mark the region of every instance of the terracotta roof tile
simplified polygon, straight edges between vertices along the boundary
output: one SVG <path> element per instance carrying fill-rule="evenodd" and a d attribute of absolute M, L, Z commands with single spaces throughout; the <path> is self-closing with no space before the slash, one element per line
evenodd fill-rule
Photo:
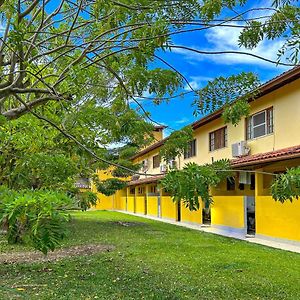
<path fill-rule="evenodd" d="M 141 184 L 156 182 L 161 179 L 166 175 L 164 174 L 160 175 L 152 176 L 136 180 L 130 181 L 128 182 L 128 186 L 136 185 Z"/>
<path fill-rule="evenodd" d="M 240 166 L 253 165 L 261 163 L 270 162 L 280 160 L 295 158 L 300 157 L 300 145 L 290 147 L 277 150 L 264 153 L 261 153 L 238 158 L 231 161 L 232 166 L 235 167 Z"/>
<path fill-rule="evenodd" d="M 251 155 L 235 159 L 231 161 L 233 168 L 238 167 L 249 166 L 263 163 L 276 161 L 295 158 L 300 158 L 300 145 L 291 147 L 285 148 L 273 151 Z M 164 178 L 165 174 L 160 174 L 162 175 L 151 176 L 137 180 L 133 180 L 128 182 L 128 186 L 138 185 L 143 184 L 156 182 L 163 178 Z"/>

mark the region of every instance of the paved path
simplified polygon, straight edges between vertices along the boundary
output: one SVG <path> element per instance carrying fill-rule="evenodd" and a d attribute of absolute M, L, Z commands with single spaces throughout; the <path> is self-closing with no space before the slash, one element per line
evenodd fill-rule
<path fill-rule="evenodd" d="M 229 237 L 246 241 L 252 243 L 264 245 L 270 247 L 284 250 L 293 252 L 300 253 L 300 242 L 290 242 L 278 241 L 271 239 L 265 239 L 256 237 L 248 236 L 244 236 L 232 233 L 225 232 L 213 227 L 205 225 L 199 225 L 179 222 L 160 218 L 151 216 L 138 214 L 125 211 L 115 210 L 118 212 L 131 215 L 162 222 L 192 229 L 210 233 Z"/>

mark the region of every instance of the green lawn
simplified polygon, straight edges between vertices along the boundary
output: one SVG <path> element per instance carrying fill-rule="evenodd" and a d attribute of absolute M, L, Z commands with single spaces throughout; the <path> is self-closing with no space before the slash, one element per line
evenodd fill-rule
<path fill-rule="evenodd" d="M 300 255 L 231 239 L 158 222 L 118 213 L 94 211 L 96 212 L 74 213 L 70 228 L 69 238 L 64 243 L 64 247 L 81 244 L 101 244 L 114 245 L 116 250 L 96 254 L 91 256 L 66 259 L 57 262 L 13 265 L 0 265 L 0 299 L 300 299 Z M 0 241 L 0 252 L 22 251 L 24 247 L 7 246 L 1 236 Z M 139 222 L 134 226 L 123 226 L 116 221 Z"/>

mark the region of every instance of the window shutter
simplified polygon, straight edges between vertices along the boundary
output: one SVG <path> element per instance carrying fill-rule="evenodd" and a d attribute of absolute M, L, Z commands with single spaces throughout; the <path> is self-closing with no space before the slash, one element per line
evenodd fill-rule
<path fill-rule="evenodd" d="M 273 107 L 269 108 L 267 110 L 267 133 L 270 134 L 268 133 L 273 133 Z"/>

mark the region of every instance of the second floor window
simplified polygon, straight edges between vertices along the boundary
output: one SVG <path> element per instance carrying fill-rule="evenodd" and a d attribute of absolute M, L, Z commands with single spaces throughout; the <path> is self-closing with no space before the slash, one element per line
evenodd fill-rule
<path fill-rule="evenodd" d="M 209 150 L 212 151 L 222 148 L 223 148 L 227 146 L 227 127 L 223 127 L 213 132 L 209 133 Z"/>
<path fill-rule="evenodd" d="M 196 139 L 195 139 L 190 142 L 189 143 L 186 150 L 184 152 L 184 159 L 189 158 L 195 156 L 196 156 Z"/>
<path fill-rule="evenodd" d="M 153 155 L 153 168 L 158 168 L 160 165 L 160 156 L 159 155 L 155 155 L 154 157 Z"/>
<path fill-rule="evenodd" d="M 145 188 L 143 187 L 138 187 L 138 194 L 144 194 L 145 190 Z"/>
<path fill-rule="evenodd" d="M 272 107 L 265 110 L 259 112 L 253 115 L 246 119 L 246 136 L 247 140 L 263 136 L 268 134 L 273 133 L 273 107 Z"/>

